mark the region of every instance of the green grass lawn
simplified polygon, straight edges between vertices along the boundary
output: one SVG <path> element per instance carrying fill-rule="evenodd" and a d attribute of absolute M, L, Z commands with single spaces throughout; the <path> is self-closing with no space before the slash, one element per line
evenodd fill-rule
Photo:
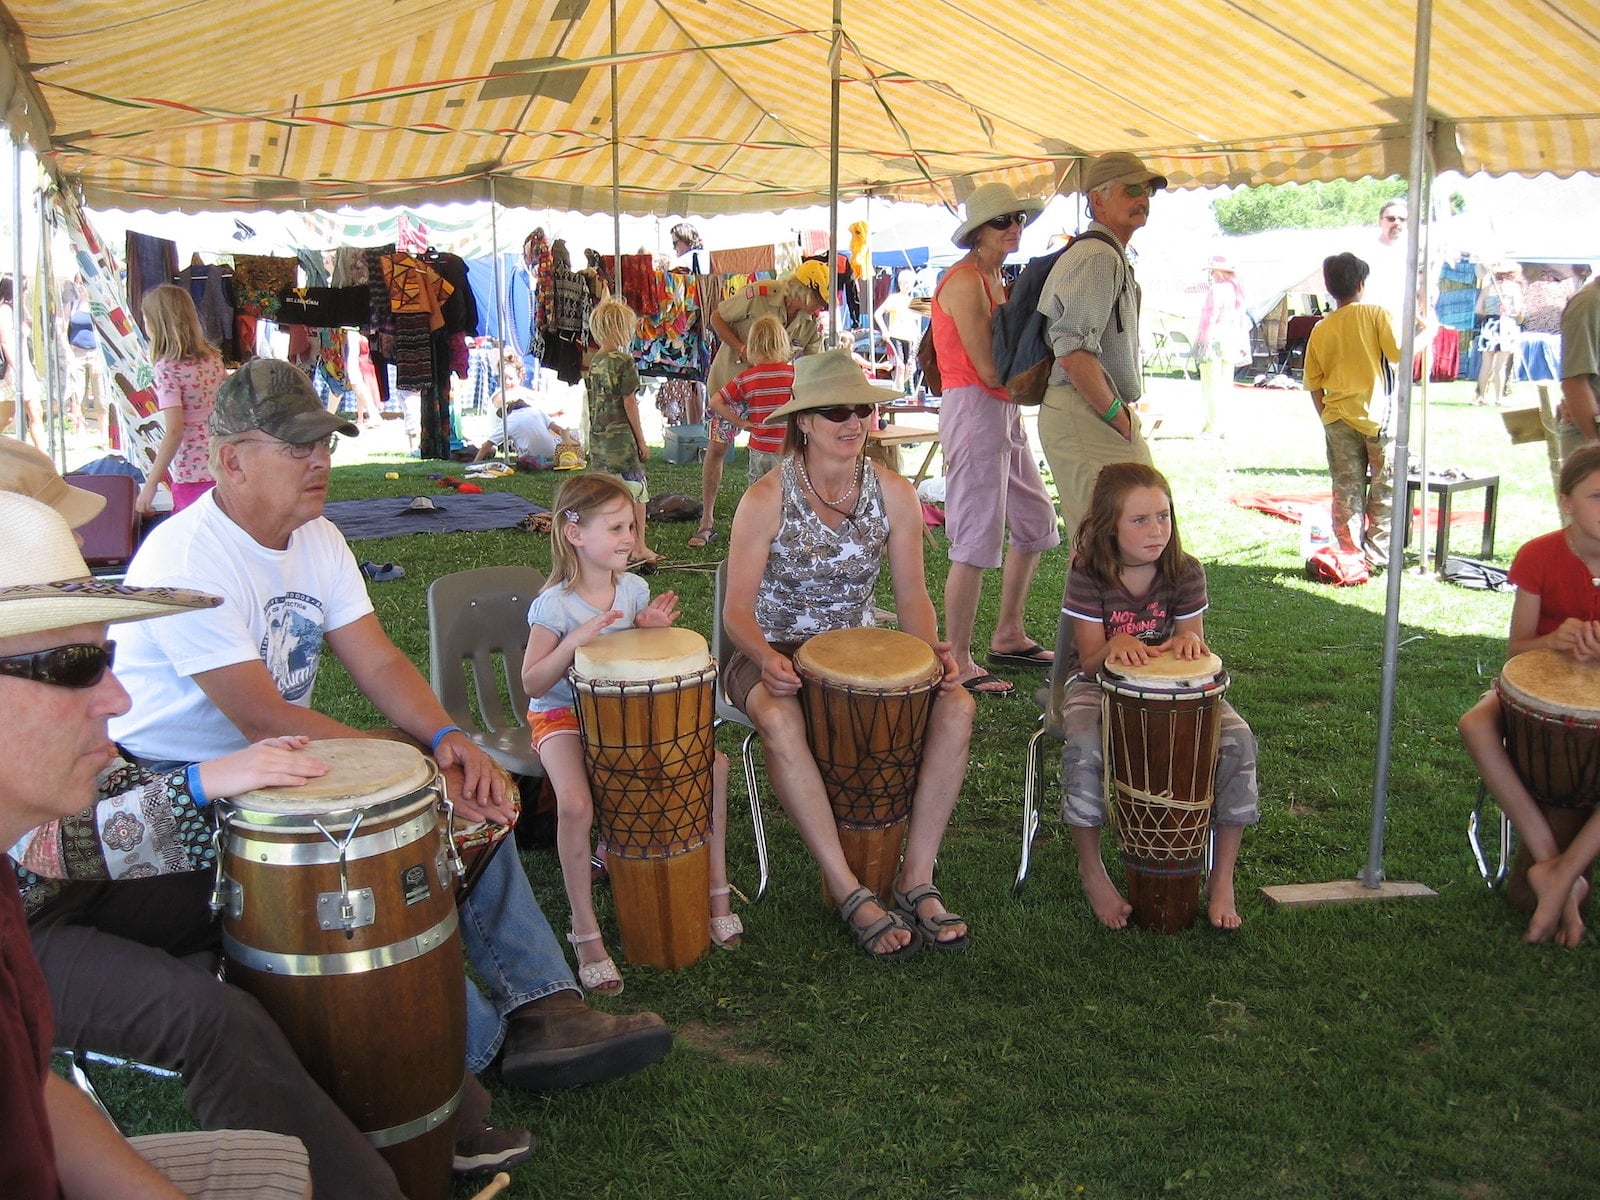
<path fill-rule="evenodd" d="M 1025 896 L 1013 900 L 1025 742 L 1036 725 L 1035 675 L 1016 671 L 1017 697 L 981 701 L 966 789 L 940 861 L 940 884 L 974 929 L 970 953 L 879 965 L 856 950 L 820 899 L 817 872 L 767 794 L 775 880 L 764 903 L 743 906 L 746 946 L 672 974 L 629 966 L 619 1009 L 656 1008 L 680 1033 L 667 1062 L 628 1081 L 546 1099 L 496 1088 L 498 1121 L 532 1125 L 545 1148 L 516 1178 L 510 1197 L 1152 1197 L 1592 1197 L 1600 1190 L 1600 1144 L 1587 1126 L 1599 1100 L 1600 1026 L 1589 1019 L 1600 972 L 1592 944 L 1573 951 L 1518 943 L 1524 920 L 1481 884 L 1463 836 L 1477 784 L 1453 725 L 1501 666 L 1511 598 L 1404 575 L 1385 874 L 1435 888 L 1437 898 L 1292 910 L 1270 907 L 1256 890 L 1263 885 L 1350 879 L 1363 867 L 1372 804 L 1385 584 L 1336 591 L 1303 580 L 1297 527 L 1231 504 L 1234 493 L 1327 489 L 1321 437 L 1304 392 L 1235 389 L 1220 440 L 1183 436 L 1199 404 L 1198 383 L 1158 379 L 1151 390 L 1163 418 L 1153 454 L 1171 480 L 1186 544 L 1210 569 L 1208 636 L 1232 676 L 1231 700 L 1260 737 L 1261 826 L 1247 833 L 1238 873 L 1243 930 L 1226 936 L 1203 926 L 1175 937 L 1100 929 L 1078 889 L 1070 842 L 1048 818 Z M 1428 462 L 1502 477 L 1496 560 L 1556 522 L 1542 445 L 1511 446 L 1495 410 L 1472 407 L 1470 384 L 1433 386 Z M 405 565 L 404 581 L 369 585 L 382 622 L 413 660 L 426 666 L 425 586 L 438 573 L 497 563 L 549 564 L 547 541 L 510 531 L 359 542 L 357 557 Z M 340 443 L 334 498 L 431 493 L 430 465 L 400 458 L 359 461 L 356 443 Z M 102 1070 L 123 1124 L 134 1132 L 183 1124 L 179 1090 Z M 710 633 L 712 576 L 701 571 L 662 571 L 651 586 L 678 589 L 687 625 Z M 1028 610 L 1035 637 L 1053 640 L 1066 556 L 1046 554 Z M 316 704 L 357 725 L 379 720 L 336 668 L 320 680 Z M 729 864 L 736 885 L 753 892 L 756 872 L 736 771 Z M 566 908 L 553 855 L 530 853 L 526 864 L 555 927 L 565 927 Z M 713 563 L 726 544 L 688 551 L 692 523 L 653 528 L 650 541 L 675 560 Z M 698 493 L 698 469 L 650 462 L 652 490 Z M 547 504 L 558 477 L 546 474 L 490 483 Z M 742 457 L 726 475 L 718 522 L 725 536 L 743 481 Z M 927 567 L 936 603 L 942 591 L 945 542 L 938 534 Z M 1453 547 L 1476 555 L 1477 524 L 1456 529 Z M 999 580 L 992 579 L 977 628 L 986 638 Z"/>

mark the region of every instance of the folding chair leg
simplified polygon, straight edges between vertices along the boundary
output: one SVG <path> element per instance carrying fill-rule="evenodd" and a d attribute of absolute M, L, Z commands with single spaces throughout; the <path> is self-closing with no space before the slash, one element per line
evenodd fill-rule
<path fill-rule="evenodd" d="M 1495 867 L 1491 870 L 1480 837 L 1480 830 L 1483 820 L 1485 806 L 1489 799 L 1486 787 L 1480 782 L 1476 804 L 1469 817 L 1467 835 L 1479 873 L 1490 889 L 1497 889 L 1508 877 L 1514 846 L 1514 830 L 1508 816 L 1501 809 L 1499 817 L 1499 833 Z"/>
<path fill-rule="evenodd" d="M 1042 757 L 1041 740 L 1047 735 L 1041 720 L 1040 728 L 1035 731 L 1028 743 L 1026 753 L 1022 824 L 1022 843 L 1018 869 L 1012 890 L 1013 898 L 1020 897 L 1024 889 L 1031 864 L 1032 846 L 1040 825 L 1040 817 L 1038 805 L 1039 793 L 1042 789 Z"/>
<path fill-rule="evenodd" d="M 71 1081 L 115 1128 L 119 1128 L 112 1114 L 103 1101 L 90 1078 L 84 1070 L 76 1052 L 69 1049 L 59 1049 L 55 1052 L 65 1059 Z"/>
<path fill-rule="evenodd" d="M 761 811 L 757 778 L 754 761 L 753 744 L 758 732 L 752 729 L 744 738 L 741 751 L 751 817 L 752 829 L 758 863 L 759 879 L 754 901 L 761 900 L 767 888 L 769 879 L 769 862 L 763 816 Z"/>

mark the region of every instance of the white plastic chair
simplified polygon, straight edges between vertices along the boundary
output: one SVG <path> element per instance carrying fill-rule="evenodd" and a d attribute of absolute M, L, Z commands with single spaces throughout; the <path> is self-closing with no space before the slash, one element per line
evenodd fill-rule
<path fill-rule="evenodd" d="M 515 775 L 541 779 L 545 772 L 531 744 L 526 718 L 528 697 L 521 683 L 521 665 L 528 639 L 527 610 L 544 583 L 542 572 L 527 566 L 498 566 L 453 573 L 434 580 L 428 590 L 430 685 L 453 722 L 500 765 Z"/>
<path fill-rule="evenodd" d="M 741 757 L 751 817 L 753 835 L 758 862 L 759 879 L 754 899 L 761 900 L 769 883 L 769 861 L 754 758 L 754 743 L 760 734 L 746 713 L 728 699 L 725 689 L 726 669 L 734 648 L 724 629 L 723 610 L 727 568 L 725 561 L 718 564 L 715 576 L 712 634 L 712 650 L 718 673 L 716 692 L 715 719 L 718 725 L 729 722 L 745 727 L 749 731 L 742 740 Z"/>

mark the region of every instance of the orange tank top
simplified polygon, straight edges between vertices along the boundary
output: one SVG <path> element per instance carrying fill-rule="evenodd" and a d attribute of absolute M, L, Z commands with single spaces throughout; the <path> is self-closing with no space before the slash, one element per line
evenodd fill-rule
<path fill-rule="evenodd" d="M 961 270 L 979 270 L 976 264 L 968 263 L 959 266 L 946 273 L 935 289 L 932 313 L 932 332 L 942 385 L 947 390 L 958 387 L 979 387 L 1002 399 L 1007 399 L 1007 394 L 1003 388 L 990 388 L 981 381 L 969 357 L 954 320 L 939 304 L 939 297 L 945 285 Z M 996 300 L 987 277 L 980 270 L 979 275 L 991 312 L 1005 299 Z"/>

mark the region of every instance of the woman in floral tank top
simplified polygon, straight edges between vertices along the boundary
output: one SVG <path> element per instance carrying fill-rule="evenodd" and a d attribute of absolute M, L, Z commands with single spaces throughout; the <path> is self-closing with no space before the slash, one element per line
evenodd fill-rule
<path fill-rule="evenodd" d="M 741 500 L 732 525 L 722 622 L 735 651 L 723 675 L 724 690 L 760 731 L 772 786 L 818 864 L 848 931 L 861 949 L 877 959 L 905 959 L 927 944 L 944 951 L 964 950 L 970 941 L 966 921 L 946 909 L 932 879 L 934 861 L 965 777 L 975 702 L 962 686 L 948 643 L 942 641 L 924 577 L 921 505 L 909 481 L 863 457 L 874 406 L 897 395 L 869 384 L 847 350 L 838 350 L 798 360 L 791 399 L 766 420 L 787 425 L 782 465 L 753 484 Z M 931 645 L 944 673 L 932 707 L 900 874 L 893 885 L 893 905 L 880 904 L 847 864 L 821 774 L 810 749 L 798 694 L 802 683 L 790 660 L 798 645 L 816 633 L 872 624 L 876 583 L 887 560 L 899 628 Z"/>

